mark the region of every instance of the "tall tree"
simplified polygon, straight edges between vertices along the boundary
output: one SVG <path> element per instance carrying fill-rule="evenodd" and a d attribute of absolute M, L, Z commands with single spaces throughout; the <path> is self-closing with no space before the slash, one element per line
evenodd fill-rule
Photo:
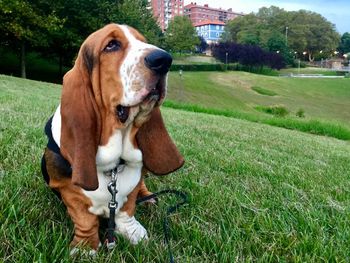
<path fill-rule="evenodd" d="M 340 37 L 336 30 L 334 25 L 328 21 L 324 17 L 319 14 L 310 11 L 300 10 L 300 11 L 292 13 L 293 22 L 290 27 L 288 40 L 290 44 L 296 51 L 300 52 L 306 51 L 308 55 L 309 60 L 313 61 L 315 54 L 321 51 L 328 51 L 335 50 L 339 43 Z M 304 44 L 300 47 L 300 42 Z M 295 26 L 296 31 L 297 32 L 293 31 Z"/>
<path fill-rule="evenodd" d="M 233 20 L 229 21 L 225 28 L 225 30 L 222 37 L 223 41 L 233 41 L 238 43 L 247 44 L 257 44 L 260 42 L 259 35 L 259 29 L 256 25 L 258 24 L 258 20 L 255 14 L 251 13 L 243 17 L 239 17 Z"/>
<path fill-rule="evenodd" d="M 233 20 L 229 22 L 225 29 L 224 38 L 225 41 L 234 41 L 238 43 L 249 44 L 256 44 L 266 49 L 270 49 L 271 42 L 271 38 L 276 38 L 276 34 L 285 38 L 285 42 L 289 49 L 301 53 L 307 51 L 310 62 L 314 58 L 314 54 L 321 50 L 326 51 L 334 50 L 338 46 L 340 35 L 335 31 L 335 26 L 320 15 L 313 12 L 302 10 L 295 12 L 289 12 L 274 6 L 268 8 L 264 7 L 260 9 L 258 13 L 253 13 Z M 270 39 L 270 44 L 268 43 Z"/>
<path fill-rule="evenodd" d="M 348 32 L 347 32 L 342 35 L 341 40 L 339 46 L 339 51 L 343 53 L 350 53 L 350 33 Z"/>
<path fill-rule="evenodd" d="M 47 49 L 42 49 L 41 52 L 43 52 L 47 55 L 54 55 L 58 57 L 59 65 L 59 72 L 62 77 L 63 71 L 63 65 L 71 66 L 80 46 L 85 38 L 90 34 L 107 23 L 106 14 L 107 16 L 109 10 L 113 9 L 112 7 L 116 5 L 115 1 L 101 0 L 70 0 L 68 5 L 66 0 L 45 0 L 51 3 L 49 9 L 53 11 L 58 17 L 64 21 L 63 27 L 59 30 L 55 31 L 51 31 L 49 37 L 50 43 Z"/>
<path fill-rule="evenodd" d="M 26 65 L 25 61 L 26 53 L 26 48 L 28 45 L 37 46 L 47 46 L 49 42 L 48 37 L 48 33 L 59 29 L 63 21 L 58 18 L 54 12 L 45 12 L 47 4 L 43 1 L 37 0 L 25 1 L 27 0 L 2 0 L 0 3 L 0 22 L 2 26 L 0 30 L 1 36 L 1 42 L 7 42 L 7 44 L 11 43 L 11 46 L 18 47 L 20 51 L 21 75 L 24 79 L 26 76 Z"/>
<path fill-rule="evenodd" d="M 173 51 L 177 52 L 188 51 L 194 51 L 196 46 L 200 42 L 194 27 L 193 26 L 190 19 L 186 16 L 176 16 L 169 24 L 168 28 L 165 35 L 165 42 L 167 49 Z"/>

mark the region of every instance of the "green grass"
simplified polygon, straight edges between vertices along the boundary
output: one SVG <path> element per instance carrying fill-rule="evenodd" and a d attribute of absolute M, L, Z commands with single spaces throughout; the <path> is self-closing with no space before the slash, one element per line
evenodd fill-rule
<path fill-rule="evenodd" d="M 259 94 L 269 96 L 276 96 L 277 94 L 276 92 L 272 91 L 269 90 L 258 86 L 254 86 L 250 88 Z"/>
<path fill-rule="evenodd" d="M 147 183 L 153 192 L 168 187 L 190 192 L 191 205 L 182 208 L 171 217 L 171 242 L 176 262 L 349 262 L 350 232 L 349 224 L 350 212 L 350 143 L 343 141 L 221 116 L 177 110 L 163 107 L 162 111 L 169 131 L 186 159 L 186 165 L 172 176 L 147 178 Z M 43 131 L 44 124 L 59 103 L 60 89 L 57 85 L 0 76 L 0 262 L 70 262 L 68 246 L 73 232 L 73 227 L 64 207 L 44 184 L 40 173 L 40 160 L 46 141 Z M 167 251 L 163 243 L 161 219 L 166 206 L 162 200 L 158 207 L 138 207 L 137 217 L 149 232 L 150 240 L 137 246 L 130 245 L 120 237 L 112 253 L 101 251 L 93 262 L 168 262 Z M 74 262 L 92 262 L 86 258 Z"/>
<path fill-rule="evenodd" d="M 184 72 L 182 78 L 175 72 L 171 72 L 169 78 L 169 94 L 168 98 L 179 103 L 186 103 L 198 105 L 202 107 L 223 110 L 238 111 L 260 115 L 264 114 L 254 109 L 258 105 L 266 106 L 273 105 L 284 105 L 293 116 L 301 108 L 305 111 L 306 119 L 312 120 L 317 119 L 321 121 L 336 123 L 350 127 L 350 79 L 311 79 L 285 78 L 259 75 L 243 72 Z M 278 94 L 277 96 L 263 96 L 250 89 L 254 86 L 258 86 Z"/>
<path fill-rule="evenodd" d="M 164 106 L 175 109 L 179 109 L 199 113 L 204 113 L 212 115 L 222 116 L 251 121 L 252 122 L 261 123 L 284 128 L 289 129 L 296 130 L 309 133 L 318 135 L 322 135 L 344 140 L 350 140 L 350 130 L 348 127 L 341 124 L 316 120 L 312 120 L 296 118 L 276 116 L 272 118 L 269 116 L 260 115 L 244 112 L 228 110 L 223 110 L 210 108 L 206 108 L 193 104 L 179 103 L 169 100 L 165 101 Z"/>
<path fill-rule="evenodd" d="M 279 117 L 283 117 L 287 116 L 289 112 L 288 111 L 285 106 L 281 105 L 273 105 L 269 106 L 256 106 L 255 109 L 259 111 L 273 115 Z"/>

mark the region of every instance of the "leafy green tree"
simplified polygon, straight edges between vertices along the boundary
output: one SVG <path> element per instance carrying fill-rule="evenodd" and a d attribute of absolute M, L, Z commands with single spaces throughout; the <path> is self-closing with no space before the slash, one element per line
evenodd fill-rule
<path fill-rule="evenodd" d="M 267 49 L 270 51 L 278 53 L 283 57 L 286 64 L 292 64 L 293 62 L 293 56 L 292 51 L 288 48 L 285 37 L 281 34 L 279 33 L 275 33 L 271 35 L 267 42 Z"/>
<path fill-rule="evenodd" d="M 253 14 L 249 14 L 243 17 L 239 17 L 233 20 L 229 21 L 225 28 L 222 38 L 224 42 L 231 41 L 244 44 L 257 44 L 260 42 L 259 35 L 259 28 L 257 27 L 258 21 L 257 17 Z"/>
<path fill-rule="evenodd" d="M 345 54 L 346 53 L 350 53 L 350 33 L 348 32 L 347 32 L 342 35 L 341 40 L 339 46 L 339 51 Z"/>
<path fill-rule="evenodd" d="M 26 76 L 26 65 L 25 61 L 26 53 L 26 48 L 28 45 L 35 46 L 48 46 L 49 42 L 48 33 L 59 30 L 61 28 L 63 21 L 59 19 L 53 11 L 46 12 L 48 3 L 38 0 L 33 0 L 29 1 L 23 0 L 2 0 L 0 3 L 0 19 L 1 27 L 0 31 L 1 37 L 1 43 L 15 48 L 19 47 L 20 51 L 21 71 L 21 75 L 24 79 Z"/>
<path fill-rule="evenodd" d="M 196 46 L 200 43 L 198 36 L 192 24 L 190 19 L 186 16 L 176 16 L 169 24 L 168 28 L 165 35 L 165 42 L 167 49 L 173 51 L 177 52 L 190 51 L 194 51 Z"/>
<path fill-rule="evenodd" d="M 336 30 L 334 25 L 328 21 L 324 17 L 319 14 L 310 11 L 300 10 L 300 11 L 292 13 L 292 17 L 293 21 L 290 27 L 288 40 L 291 47 L 295 50 L 301 53 L 301 52 L 306 51 L 309 59 L 309 61 L 313 61 L 315 54 L 321 51 L 328 51 L 335 50 L 339 43 L 340 37 Z"/>
<path fill-rule="evenodd" d="M 265 49 L 271 49 L 271 40 L 279 34 L 279 41 L 284 37 L 287 47 L 291 50 L 296 51 L 300 54 L 306 51 L 311 62 L 320 50 L 327 51 L 335 50 L 339 42 L 340 35 L 335 31 L 335 26 L 319 14 L 313 12 L 302 10 L 295 12 L 289 12 L 274 6 L 268 8 L 262 7 L 256 14 L 252 13 L 248 15 L 234 19 L 227 24 L 223 37 L 224 41 L 233 41 L 244 44 L 256 44 Z"/>
<path fill-rule="evenodd" d="M 49 38 L 50 42 L 49 46 L 45 49 L 39 50 L 47 56 L 54 56 L 58 58 L 59 64 L 59 73 L 61 77 L 63 73 L 63 65 L 71 66 L 78 51 L 82 43 L 87 36 L 107 23 L 109 23 L 106 17 L 108 13 L 115 10 L 116 3 L 115 1 L 101 0 L 70 0 L 68 5 L 67 0 L 47 0 L 51 2 L 49 9 L 53 11 L 58 17 L 64 21 L 63 27 L 59 30 L 50 32 Z"/>

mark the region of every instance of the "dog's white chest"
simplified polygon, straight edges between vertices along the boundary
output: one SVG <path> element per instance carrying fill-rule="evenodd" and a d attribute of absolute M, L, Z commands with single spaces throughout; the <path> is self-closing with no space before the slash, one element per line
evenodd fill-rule
<path fill-rule="evenodd" d="M 109 212 L 108 203 L 111 199 L 111 195 L 108 190 L 108 184 L 111 180 L 111 176 L 105 174 L 101 172 L 98 172 L 99 188 L 94 191 L 83 191 L 86 196 L 89 197 L 93 205 L 89 209 L 90 212 L 97 215 L 105 217 L 109 217 Z M 123 172 L 119 174 L 118 173 L 116 186 L 117 190 L 116 201 L 118 202 L 118 206 L 116 212 L 116 214 L 127 200 L 127 197 L 130 193 L 136 186 L 140 180 L 141 176 L 141 173 L 137 172 L 132 173 L 128 172 Z M 125 169 L 129 170 L 126 166 Z"/>
<path fill-rule="evenodd" d="M 97 190 L 93 191 L 82 191 L 91 200 L 93 205 L 89 209 L 90 212 L 102 216 L 109 216 L 108 202 L 110 201 L 111 197 L 107 187 L 109 182 L 111 181 L 111 176 L 105 174 L 104 172 L 112 170 L 120 161 L 121 157 L 125 162 L 124 170 L 117 175 L 117 188 L 118 192 L 116 198 L 118 204 L 117 213 L 126 201 L 129 194 L 134 189 L 141 179 L 142 159 L 142 154 L 139 149 L 135 149 L 131 141 L 130 133 L 131 131 L 132 125 L 128 125 L 130 126 L 124 130 L 116 130 L 109 139 L 107 145 L 99 146 L 96 156 L 96 163 L 99 186 Z M 52 124 L 52 131 L 55 142 L 60 146 L 61 126 L 61 119 L 60 108 L 59 106 L 55 113 Z"/>
<path fill-rule="evenodd" d="M 119 161 L 122 154 L 122 150 L 123 138 L 122 132 L 120 130 L 116 130 L 114 134 L 110 137 L 108 142 L 107 144 L 103 146 L 99 146 L 97 151 L 96 158 L 96 164 L 97 170 L 102 172 L 104 171 L 108 171 L 114 168 Z"/>
<path fill-rule="evenodd" d="M 93 191 L 83 191 L 86 196 L 89 197 L 93 205 L 89 209 L 90 212 L 97 215 L 108 217 L 109 215 L 108 203 L 111 199 L 111 195 L 108 190 L 108 184 L 111 180 L 111 176 L 105 171 L 109 171 L 112 169 L 119 163 L 121 158 L 123 158 L 125 162 L 124 168 L 121 172 L 117 174 L 117 180 L 116 184 L 117 190 L 116 201 L 118 202 L 117 213 L 127 200 L 127 197 L 137 185 L 141 179 L 142 157 L 140 150 L 134 148 L 130 140 L 130 133 L 131 127 L 122 132 L 121 130 L 117 130 L 110 138 L 107 144 L 103 146 L 99 146 L 96 157 L 96 161 L 99 186 L 97 190 Z"/>

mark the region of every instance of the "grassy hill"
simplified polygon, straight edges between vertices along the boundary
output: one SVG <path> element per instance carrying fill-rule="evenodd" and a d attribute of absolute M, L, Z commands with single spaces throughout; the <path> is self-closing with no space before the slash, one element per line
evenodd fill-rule
<path fill-rule="evenodd" d="M 272 262 L 349 262 L 350 230 L 349 224 L 350 212 L 350 142 L 313 135 L 227 117 L 162 108 L 169 131 L 187 160 L 184 168 L 170 176 L 158 178 L 153 176 L 147 179 L 147 183 L 153 192 L 165 188 L 174 188 L 186 191 L 190 194 L 191 204 L 179 210 L 171 219 L 173 253 L 177 262 L 249 262 L 253 261 Z M 46 141 L 43 132 L 44 124 L 59 102 L 60 86 L 45 83 L 0 76 L 0 262 L 44 262 L 69 261 L 68 246 L 74 229 L 63 206 L 44 184 L 40 173 L 40 160 Z M 138 208 L 137 217 L 149 232 L 150 240 L 137 246 L 129 245 L 123 238 L 118 239 L 117 247 L 110 253 L 101 250 L 94 262 L 167 262 L 167 250 L 163 243 L 162 216 L 169 200 L 161 199 L 159 206 Z M 86 259 L 82 262 L 91 262 Z"/>
<path fill-rule="evenodd" d="M 177 72 L 170 72 L 169 85 L 170 85 L 168 98 L 175 101 L 186 103 L 193 103 L 205 107 L 253 113 L 258 115 L 262 114 L 254 108 L 259 106 L 284 105 L 290 113 L 289 116 L 294 117 L 298 110 L 303 109 L 305 113 L 306 119 L 318 119 L 330 122 L 339 122 L 350 126 L 350 79 L 310 79 L 286 78 L 266 76 L 236 71 L 238 72 L 184 72 L 182 79 Z M 258 87 L 264 90 L 275 92 L 275 96 L 268 96 L 257 92 L 251 87 Z"/>

